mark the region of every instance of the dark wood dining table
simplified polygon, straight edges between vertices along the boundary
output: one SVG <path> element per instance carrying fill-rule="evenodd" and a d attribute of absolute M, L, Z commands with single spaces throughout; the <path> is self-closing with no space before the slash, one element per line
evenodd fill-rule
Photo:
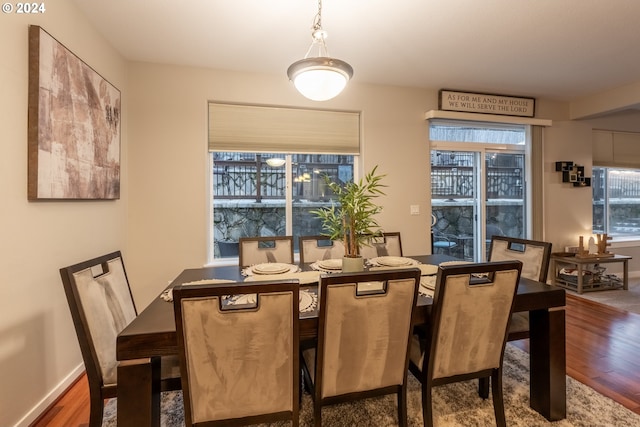
<path fill-rule="evenodd" d="M 119 427 L 133 427 L 160 426 L 160 357 L 178 354 L 173 304 L 156 297 L 117 337 L 116 356 L 119 362 L 118 371 L 118 391 L 117 418 Z M 565 312 L 565 289 L 521 277 L 514 305 L 514 312 L 528 311 L 530 322 L 530 406 L 552 422 L 566 418 Z M 184 270 L 168 287 L 173 287 L 183 283 L 206 279 L 226 279 L 242 281 L 241 269 L 237 266 L 216 266 Z M 300 341 L 313 340 L 317 336 L 318 314 L 317 310 L 300 314 Z M 428 323 L 433 299 L 420 295 L 413 319 L 415 325 Z M 410 256 L 424 264 L 436 265 L 455 258 L 444 255 Z M 317 285 L 301 285 L 301 288 L 315 289 Z M 302 265 L 302 270 L 310 270 L 309 265 Z"/>

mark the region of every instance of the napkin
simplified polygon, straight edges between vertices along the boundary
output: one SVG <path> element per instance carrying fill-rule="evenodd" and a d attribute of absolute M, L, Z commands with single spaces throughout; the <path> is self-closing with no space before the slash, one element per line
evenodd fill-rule
<path fill-rule="evenodd" d="M 299 312 L 310 312 L 316 309 L 317 305 L 317 294 L 306 290 L 301 289 L 299 292 Z M 228 300 L 228 305 L 243 304 L 255 304 L 257 294 L 247 294 L 244 295 L 233 297 Z"/>

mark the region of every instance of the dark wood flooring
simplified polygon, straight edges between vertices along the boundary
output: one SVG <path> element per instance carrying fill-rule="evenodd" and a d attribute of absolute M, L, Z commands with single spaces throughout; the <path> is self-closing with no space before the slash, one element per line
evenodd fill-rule
<path fill-rule="evenodd" d="M 640 415 L 640 315 L 630 313 L 568 294 L 566 310 L 567 360 L 567 374 L 572 377 L 616 401 Z M 31 427 L 87 427 L 89 418 L 89 402 L 86 376 L 83 375 L 40 419 L 33 423 Z M 527 350 L 528 340 L 514 342 L 519 347 Z"/>

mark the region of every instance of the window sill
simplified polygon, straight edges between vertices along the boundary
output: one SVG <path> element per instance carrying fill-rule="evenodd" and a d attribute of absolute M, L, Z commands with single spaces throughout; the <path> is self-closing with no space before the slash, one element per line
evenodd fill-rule
<path fill-rule="evenodd" d="M 639 247 L 640 247 L 640 236 L 629 236 L 627 237 L 617 237 L 611 240 L 610 248 L 614 249 L 615 248 Z"/>

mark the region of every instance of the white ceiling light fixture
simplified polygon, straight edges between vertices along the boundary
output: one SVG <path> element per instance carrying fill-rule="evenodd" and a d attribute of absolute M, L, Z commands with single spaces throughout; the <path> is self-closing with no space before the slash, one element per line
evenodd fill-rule
<path fill-rule="evenodd" d="M 353 68 L 346 62 L 329 56 L 325 40 L 328 33 L 322 29 L 322 0 L 318 0 L 318 11 L 314 19 L 314 23 L 312 27 L 312 43 L 304 58 L 290 65 L 287 71 L 287 75 L 301 94 L 307 98 L 316 101 L 323 101 L 331 99 L 338 95 L 344 88 L 353 75 Z M 317 56 L 310 56 L 313 50 L 317 50 Z"/>
<path fill-rule="evenodd" d="M 286 160 L 282 158 L 267 158 L 266 161 L 267 165 L 275 168 L 283 166 L 285 164 Z"/>

